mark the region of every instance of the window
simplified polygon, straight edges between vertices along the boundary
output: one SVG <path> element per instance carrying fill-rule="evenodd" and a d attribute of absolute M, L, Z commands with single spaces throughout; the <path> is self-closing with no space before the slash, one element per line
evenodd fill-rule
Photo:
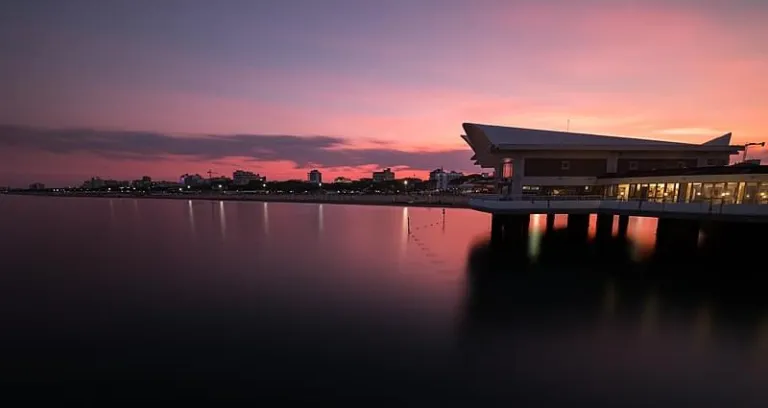
<path fill-rule="evenodd" d="M 570 170 L 570 161 L 566 160 L 562 160 L 564 161 L 561 161 L 561 170 Z"/>
<path fill-rule="evenodd" d="M 759 189 L 757 198 L 759 204 L 768 204 L 768 182 L 761 182 L 759 185 Z"/>
<path fill-rule="evenodd" d="M 760 198 L 759 196 L 758 183 L 753 182 L 746 183 L 743 200 L 743 203 L 748 204 L 757 204 Z"/>
<path fill-rule="evenodd" d="M 713 199 L 713 203 L 716 204 L 720 204 L 722 203 L 725 196 L 725 183 L 714 183 L 711 198 Z"/>
<path fill-rule="evenodd" d="M 735 203 L 738 196 L 738 189 L 739 183 L 735 182 L 730 182 L 725 184 L 725 188 L 723 192 L 723 202 L 726 204 L 731 204 Z"/>
<path fill-rule="evenodd" d="M 703 200 L 703 190 L 702 183 L 692 183 L 691 186 L 690 202 L 698 202 Z"/>
<path fill-rule="evenodd" d="M 505 180 L 506 179 L 512 178 L 513 174 L 513 163 L 510 161 L 506 161 L 503 163 L 502 170 L 502 176 Z"/>
<path fill-rule="evenodd" d="M 677 200 L 677 194 L 679 186 L 679 184 L 677 183 L 667 183 L 663 194 L 663 201 L 667 201 L 676 202 Z"/>
<path fill-rule="evenodd" d="M 629 164 L 629 170 L 638 170 L 639 166 L 637 161 L 630 161 Z"/>

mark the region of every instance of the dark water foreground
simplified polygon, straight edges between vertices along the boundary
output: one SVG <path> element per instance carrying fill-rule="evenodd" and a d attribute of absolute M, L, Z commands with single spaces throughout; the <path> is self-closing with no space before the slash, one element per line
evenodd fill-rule
<path fill-rule="evenodd" d="M 527 242 L 490 242 L 490 217 L 469 210 L 413 208 L 300 204 L 81 199 L 0 196 L 0 324 L 0 377 L 3 400 L 143 400 L 147 399 L 358 402 L 375 401 L 413 405 L 438 402 L 520 403 L 529 406 L 764 406 L 768 400 L 768 299 L 765 295 L 765 248 L 751 229 L 726 228 L 703 235 L 699 249 L 676 250 L 673 245 L 654 251 L 656 219 L 632 219 L 628 238 L 581 239 L 568 232 L 563 218 L 546 234 L 540 217 L 533 218 Z"/>

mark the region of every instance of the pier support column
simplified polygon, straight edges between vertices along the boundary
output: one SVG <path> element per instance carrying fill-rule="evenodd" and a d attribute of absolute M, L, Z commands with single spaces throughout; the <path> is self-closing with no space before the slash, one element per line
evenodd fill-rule
<path fill-rule="evenodd" d="M 504 215 L 503 221 L 504 239 L 514 241 L 528 236 L 528 231 L 530 227 L 530 214 L 525 214 L 523 215 Z"/>
<path fill-rule="evenodd" d="M 503 238 L 503 225 L 504 227 L 503 219 L 503 215 L 494 214 L 492 215 L 491 230 L 491 240 L 492 244 L 498 244 Z"/>
<path fill-rule="evenodd" d="M 546 231 L 548 232 L 553 230 L 554 229 L 555 219 L 556 214 L 552 213 L 548 214 L 546 214 Z"/>
<path fill-rule="evenodd" d="M 702 227 L 704 234 L 704 251 L 711 254 L 732 254 L 737 257 L 746 257 L 755 256 L 764 252 L 765 248 L 764 240 L 759 237 L 763 236 L 766 228 L 765 224 L 752 222 L 737 222 L 719 221 L 711 220 L 703 223 Z"/>
<path fill-rule="evenodd" d="M 598 214 L 596 222 L 596 235 L 598 239 L 610 238 L 612 234 L 614 218 L 613 214 Z"/>
<path fill-rule="evenodd" d="M 567 231 L 571 238 L 579 240 L 586 240 L 588 234 L 589 224 L 589 214 L 569 214 L 568 216 Z"/>
<path fill-rule="evenodd" d="M 659 218 L 657 226 L 656 239 L 656 246 L 655 250 L 657 255 L 667 258 L 681 258 L 696 251 L 698 246 L 698 241 L 700 226 L 699 221 L 694 219 L 690 220 L 686 219 Z"/>
<path fill-rule="evenodd" d="M 618 236 L 622 237 L 626 237 L 628 228 L 629 220 L 629 216 L 627 215 L 620 215 L 618 221 Z"/>

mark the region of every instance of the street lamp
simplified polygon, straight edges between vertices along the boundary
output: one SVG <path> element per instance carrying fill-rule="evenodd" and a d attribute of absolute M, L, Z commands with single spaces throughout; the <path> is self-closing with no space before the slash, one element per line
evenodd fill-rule
<path fill-rule="evenodd" d="M 751 146 L 759 146 L 763 147 L 765 146 L 765 142 L 749 142 L 751 143 L 747 143 L 744 145 L 743 162 L 746 162 L 748 149 Z"/>

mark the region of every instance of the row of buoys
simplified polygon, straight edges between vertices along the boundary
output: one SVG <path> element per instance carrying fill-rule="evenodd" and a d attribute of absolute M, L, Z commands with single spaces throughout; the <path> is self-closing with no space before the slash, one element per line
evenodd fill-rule
<path fill-rule="evenodd" d="M 416 234 L 411 231 L 410 224 L 410 217 L 408 217 L 408 233 L 412 240 L 430 262 L 441 267 L 445 262 L 439 258 L 437 254 L 430 250 L 423 240 L 419 239 Z M 413 231 L 424 230 L 428 228 L 440 225 L 440 222 L 432 222 L 434 223 L 427 224 L 414 228 Z"/>

